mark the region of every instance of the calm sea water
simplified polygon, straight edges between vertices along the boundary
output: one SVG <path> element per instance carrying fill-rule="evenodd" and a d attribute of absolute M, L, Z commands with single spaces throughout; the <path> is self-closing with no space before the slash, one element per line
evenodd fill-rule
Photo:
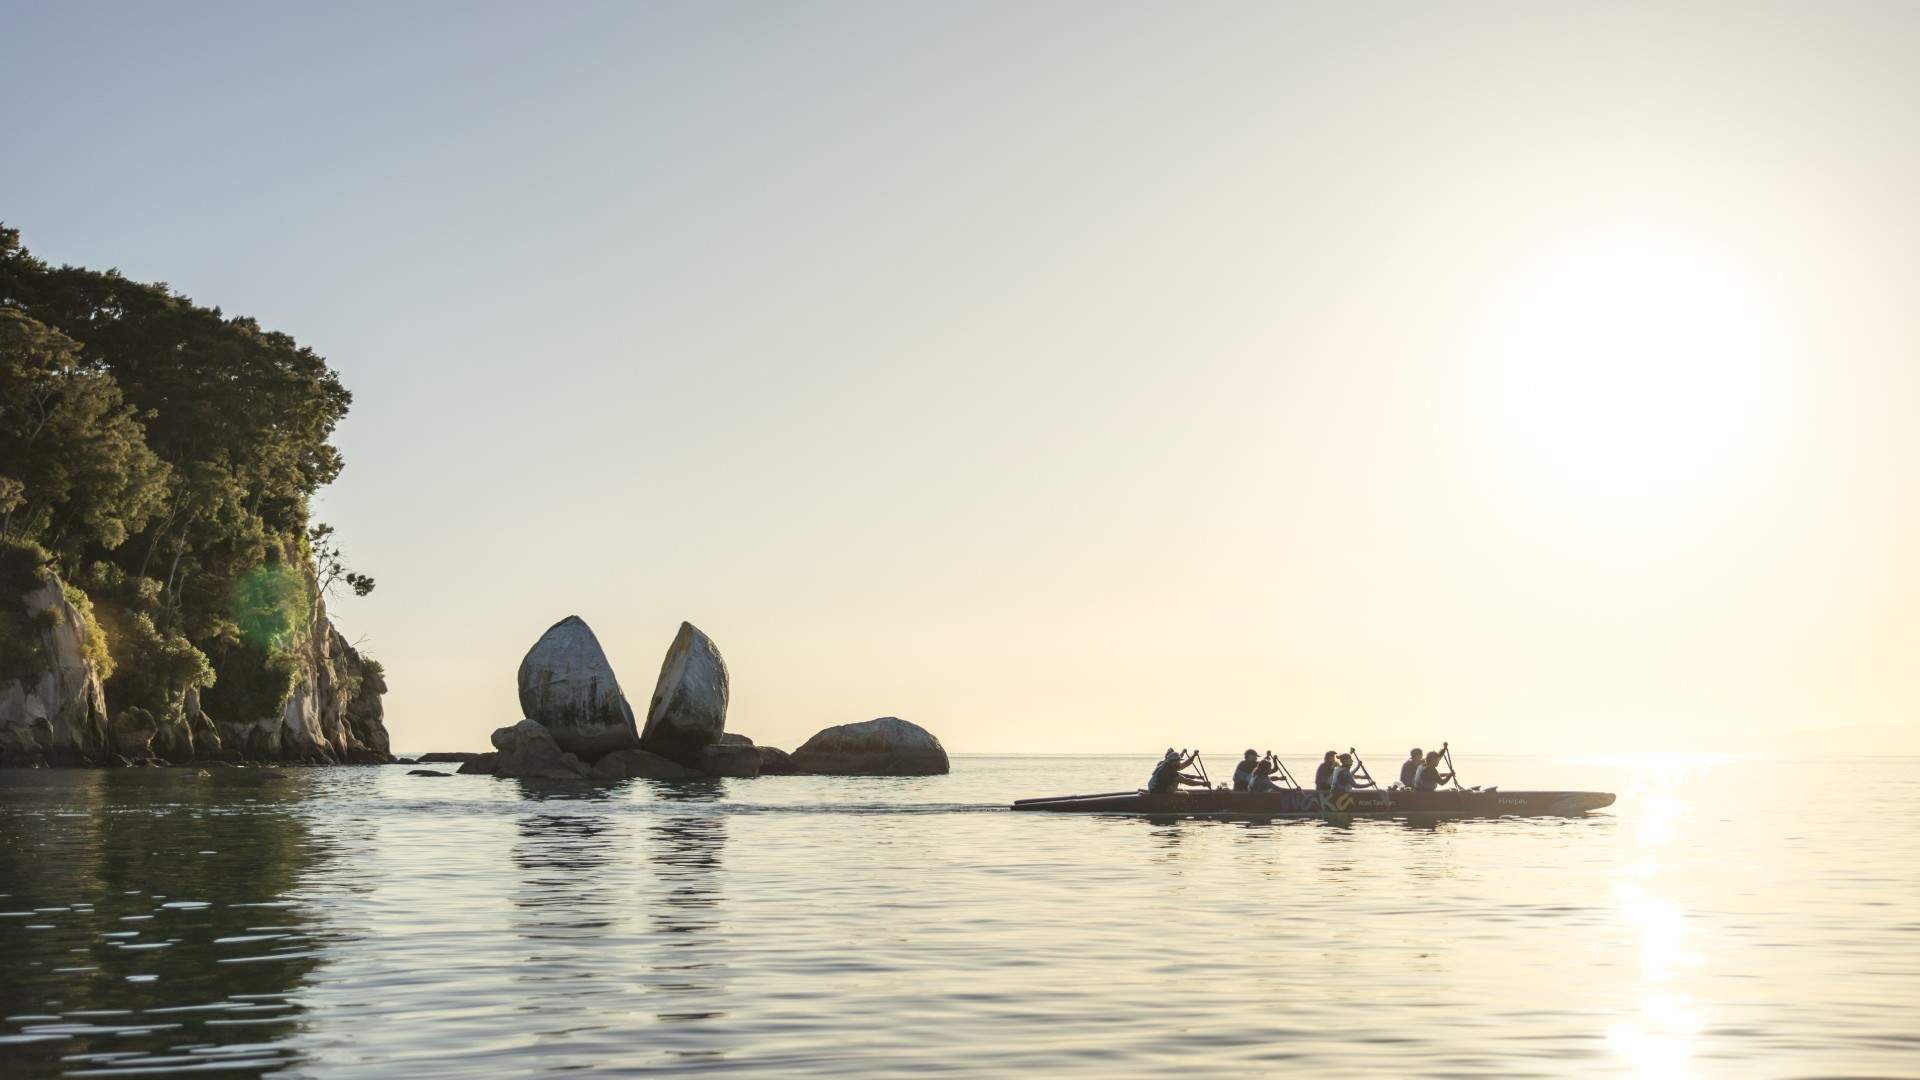
<path fill-rule="evenodd" d="M 1421 827 L 1391 821 L 1238 823 L 1009 814 L 1013 797 L 1136 787 L 1148 758 L 958 757 L 950 777 L 915 779 L 770 778 L 683 787 L 637 782 L 605 790 L 474 777 L 414 778 L 402 767 L 287 770 L 0 772 L 0 1076 L 147 1076 L 182 1071 L 350 1078 L 727 1073 L 792 1076 L 1237 1074 L 1292 1067 L 1318 1075 L 1920 1076 L 1920 761 L 1677 762 L 1460 757 L 1467 782 L 1615 790 L 1621 802 L 1586 819 L 1473 821 Z"/>

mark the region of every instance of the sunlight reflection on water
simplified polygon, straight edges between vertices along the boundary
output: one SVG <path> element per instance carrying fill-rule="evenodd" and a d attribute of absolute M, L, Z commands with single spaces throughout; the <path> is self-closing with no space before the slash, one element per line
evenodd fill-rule
<path fill-rule="evenodd" d="M 1475 759 L 1475 778 L 1511 787 L 1616 789 L 1621 802 L 1589 818 L 1460 822 L 1174 822 L 1005 813 L 1012 797 L 1133 786 L 1138 758 L 960 758 L 951 777 L 892 780 L 782 778 L 694 785 L 548 786 L 482 777 L 419 780 L 398 769 L 295 770 L 281 781 L 140 770 L 0 776 L 0 1074 L 25 1077 L 213 1067 L 238 1076 L 285 1070 L 304 1077 L 503 1077 L 554 1071 L 881 1077 L 914 1074 L 1134 1076 L 1310 1069 L 1317 1077 L 1439 1074 L 1716 1076 L 1900 1073 L 1920 1047 L 1909 1031 L 1920 975 L 1920 846 L 1911 763 L 1801 763 L 1794 789 L 1854 792 L 1809 814 L 1805 799 L 1777 799 L 1782 763 L 1741 759 Z"/>
<path fill-rule="evenodd" d="M 1684 794 L 1699 784 L 1699 775 L 1728 758 L 1704 755 L 1639 761 L 1625 792 L 1640 808 L 1634 839 L 1641 856 L 1629 868 L 1629 877 L 1615 888 L 1622 916 L 1640 935 L 1642 993 L 1637 1016 L 1613 1024 L 1606 1033 L 1609 1047 L 1642 1077 L 1665 1079 L 1692 1076 L 1693 1039 L 1703 1028 L 1701 1015 L 1690 995 L 1670 988 L 1679 967 L 1701 965 L 1701 956 L 1685 951 L 1686 925 L 1679 907 L 1657 895 L 1661 850 L 1674 843 L 1694 809 Z"/>

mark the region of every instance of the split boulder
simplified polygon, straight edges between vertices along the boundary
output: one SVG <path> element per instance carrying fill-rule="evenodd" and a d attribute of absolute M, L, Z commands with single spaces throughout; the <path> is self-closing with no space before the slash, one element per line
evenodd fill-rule
<path fill-rule="evenodd" d="M 729 678 L 725 661 L 709 636 L 684 621 L 662 664 L 661 671 L 639 743 L 642 748 L 687 764 L 696 764 L 703 749 L 722 741 L 729 693 Z"/>
<path fill-rule="evenodd" d="M 549 628 L 528 652 L 518 671 L 518 692 L 523 716 L 547 729 L 561 750 L 591 758 L 616 750 L 640 745 L 635 716 L 615 677 L 613 669 L 591 628 L 577 616 L 570 616 Z"/>

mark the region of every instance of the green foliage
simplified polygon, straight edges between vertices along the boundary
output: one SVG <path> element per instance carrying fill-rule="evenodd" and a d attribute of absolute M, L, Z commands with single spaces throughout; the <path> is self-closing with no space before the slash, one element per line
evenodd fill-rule
<path fill-rule="evenodd" d="M 202 708 L 211 716 L 250 720 L 274 715 L 284 709 L 298 682 L 299 668 L 296 656 L 288 651 L 264 651 L 244 643 L 221 650 L 215 657 L 221 677 L 213 687 L 202 692 Z"/>
<path fill-rule="evenodd" d="M 334 527 L 323 522 L 310 527 L 307 535 L 318 584 L 318 594 L 322 597 L 330 596 L 338 585 L 345 584 L 357 596 L 366 596 L 375 588 L 375 580 L 370 576 L 352 571 L 345 565 L 343 556 L 333 539 Z"/>
<path fill-rule="evenodd" d="M 30 540 L 0 537 L 0 602 L 15 604 L 28 592 L 37 587 L 44 579 L 46 566 L 52 561 L 52 557 L 44 548 Z"/>
<path fill-rule="evenodd" d="M 188 686 L 214 686 L 214 663 L 237 665 L 232 700 L 250 704 L 235 717 L 253 719 L 252 702 L 283 699 L 290 664 L 279 656 L 310 621 L 312 604 L 339 582 L 364 595 L 373 579 L 345 569 L 324 525 L 317 548 L 308 533 L 309 496 L 338 475 L 343 462 L 329 439 L 352 399 L 322 358 L 290 337 L 193 302 L 160 283 L 136 283 L 116 272 L 50 265 L 22 249 L 18 231 L 0 225 L 0 539 L 38 543 L 64 579 L 84 589 L 100 607 L 87 647 L 111 650 L 113 709 L 139 707 L 164 717 Z M 323 582 L 316 594 L 307 577 L 307 558 Z"/>
<path fill-rule="evenodd" d="M 0 307 L 0 456 L 9 473 L 0 489 L 0 535 L 35 538 L 68 564 L 92 546 L 111 551 L 148 523 L 161 507 L 169 472 L 144 442 L 144 430 L 133 408 L 124 404 L 113 376 L 81 366 L 76 341 L 16 311 Z"/>
<path fill-rule="evenodd" d="M 115 667 L 113 676 L 106 684 L 106 691 L 113 708 L 141 707 L 162 721 L 180 718 L 183 693 L 190 688 L 206 689 L 216 684 L 216 676 L 208 657 L 180 634 L 160 631 L 146 612 L 127 612 L 104 604 L 97 612 L 113 645 Z"/>
<path fill-rule="evenodd" d="M 48 553 L 36 544 L 0 538 L 0 683 L 29 679 L 38 670 L 43 653 L 42 637 L 56 623 L 51 610 L 28 616 L 24 602 L 27 594 L 39 588 L 45 579 L 44 565 L 51 559 Z"/>

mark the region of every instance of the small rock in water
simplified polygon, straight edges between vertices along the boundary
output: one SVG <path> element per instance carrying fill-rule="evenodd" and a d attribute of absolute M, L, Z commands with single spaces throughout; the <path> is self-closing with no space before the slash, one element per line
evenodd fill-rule
<path fill-rule="evenodd" d="M 702 772 L 715 777 L 750 778 L 759 776 L 762 759 L 757 748 L 750 745 L 715 744 L 702 749 L 696 761 Z"/>
<path fill-rule="evenodd" d="M 460 766 L 456 771 L 461 774 L 495 775 L 497 770 L 498 754 L 493 752 L 470 755 Z"/>
<path fill-rule="evenodd" d="M 592 767 L 591 775 L 596 780 L 612 780 L 634 778 L 662 780 L 677 780 L 697 778 L 700 774 L 694 770 L 662 756 L 640 749 L 616 750 L 604 756 Z"/>
<path fill-rule="evenodd" d="M 578 779 L 587 777 L 589 770 L 574 754 L 564 751 L 547 728 L 533 719 L 525 719 L 515 726 L 497 729 L 492 736 L 497 753 L 495 775 L 535 779 Z"/>
<path fill-rule="evenodd" d="M 408 771 L 407 775 L 412 776 L 435 777 L 449 777 L 451 774 L 428 769 L 412 769 Z"/>
<path fill-rule="evenodd" d="M 760 758 L 759 775 L 791 775 L 798 772 L 788 752 L 769 746 L 756 746 L 755 749 Z"/>

